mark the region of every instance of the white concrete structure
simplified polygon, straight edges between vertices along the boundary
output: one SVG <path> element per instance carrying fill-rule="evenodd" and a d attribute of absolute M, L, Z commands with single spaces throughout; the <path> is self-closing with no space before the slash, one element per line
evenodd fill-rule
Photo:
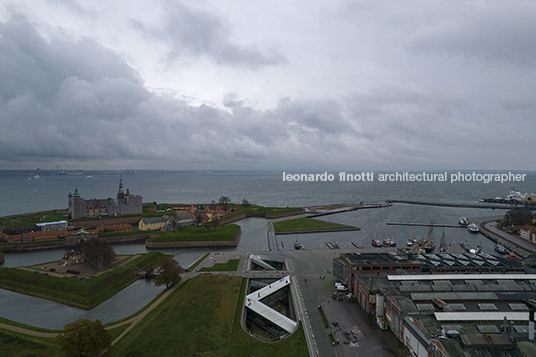
<path fill-rule="evenodd" d="M 291 281 L 290 277 L 287 276 L 256 291 L 246 296 L 245 303 L 246 307 L 257 313 L 281 328 L 291 333 L 295 331 L 298 325 L 296 322 L 269 307 L 261 302 L 259 301 L 286 286 L 290 285 Z"/>

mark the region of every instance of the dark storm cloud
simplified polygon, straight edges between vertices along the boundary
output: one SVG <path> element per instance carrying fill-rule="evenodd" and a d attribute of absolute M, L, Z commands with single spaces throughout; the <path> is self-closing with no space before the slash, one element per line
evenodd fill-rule
<path fill-rule="evenodd" d="M 0 114 L 2 118 L 2 130 L 0 134 L 0 160 L 5 163 L 68 160 L 82 162 L 92 160 L 137 160 L 144 163 L 191 162 L 231 166 L 241 162 L 287 160 L 285 152 L 291 151 L 303 159 L 321 143 L 324 148 L 341 147 L 337 135 L 352 130 L 342 117 L 337 102 L 330 100 L 282 100 L 274 110 L 260 111 L 244 105 L 243 101 L 230 96 L 224 100 L 232 112 L 206 105 L 194 106 L 165 95 L 158 95 L 145 89 L 137 73 L 115 54 L 90 39 L 73 39 L 51 35 L 45 40 L 25 17 L 14 17 L 0 25 L 1 74 L 6 80 L 0 83 Z"/>
<path fill-rule="evenodd" d="M 184 56 L 206 57 L 220 65 L 253 67 L 271 66 L 287 62 L 285 58 L 279 54 L 271 51 L 265 52 L 260 51 L 254 44 L 240 45 L 232 41 L 230 26 L 220 17 L 208 12 L 196 10 L 175 1 L 168 1 L 163 4 L 165 13 L 160 27 L 155 27 L 144 24 L 141 20 L 131 19 L 132 26 L 153 38 L 168 44 L 169 48 L 167 59 L 170 63 Z"/>

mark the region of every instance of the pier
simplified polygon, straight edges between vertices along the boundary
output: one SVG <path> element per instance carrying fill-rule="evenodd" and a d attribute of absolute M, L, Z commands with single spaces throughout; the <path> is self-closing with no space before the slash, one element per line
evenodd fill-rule
<path fill-rule="evenodd" d="M 419 201 L 397 200 L 390 200 L 390 202 L 395 203 L 415 204 L 420 205 L 426 205 L 437 206 L 450 207 L 471 208 L 494 209 L 510 209 L 518 207 L 523 205 L 507 204 L 501 205 L 495 204 L 497 205 L 481 204 L 465 204 L 447 203 L 427 202 Z"/>
<path fill-rule="evenodd" d="M 425 226 L 427 227 L 432 226 L 436 227 L 457 228 L 467 228 L 467 226 L 459 225 L 444 224 L 440 224 L 434 223 L 435 224 L 425 223 L 415 223 L 395 222 L 387 222 L 384 224 L 389 225 L 412 226 Z"/>

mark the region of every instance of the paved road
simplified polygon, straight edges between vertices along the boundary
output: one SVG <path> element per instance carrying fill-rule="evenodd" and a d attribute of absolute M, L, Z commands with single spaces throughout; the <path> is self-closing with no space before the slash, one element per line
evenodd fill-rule
<path fill-rule="evenodd" d="M 471 222 L 473 222 L 480 226 L 483 234 L 488 236 L 492 239 L 499 242 L 507 247 L 509 250 L 520 253 L 520 255 L 525 256 L 528 254 L 519 250 L 520 248 L 526 251 L 532 253 L 536 252 L 536 244 L 527 241 L 519 236 L 515 236 L 507 233 L 497 228 L 495 221 L 502 218 L 502 216 L 494 216 L 492 217 L 486 217 L 471 219 Z"/>

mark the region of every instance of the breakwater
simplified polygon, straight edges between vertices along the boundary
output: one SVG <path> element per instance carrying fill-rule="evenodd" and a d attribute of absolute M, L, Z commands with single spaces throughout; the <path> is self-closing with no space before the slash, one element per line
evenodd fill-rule
<path fill-rule="evenodd" d="M 285 235 L 296 234 L 317 233 L 335 232 L 348 231 L 358 231 L 361 229 L 358 227 L 352 227 L 354 228 L 350 228 L 330 229 L 321 229 L 309 230 L 295 231 L 279 232 L 275 232 L 276 235 Z"/>
<path fill-rule="evenodd" d="M 511 209 L 517 207 L 514 205 L 496 205 L 474 204 L 465 204 L 447 203 L 427 202 L 419 201 L 397 200 L 392 200 L 391 203 L 402 203 L 409 204 L 424 205 L 437 206 L 450 207 L 471 208 L 494 209 Z"/>
<path fill-rule="evenodd" d="M 361 209 L 382 208 L 386 207 L 390 207 L 393 205 L 389 204 L 368 204 L 366 205 L 362 205 L 354 207 L 345 208 L 330 210 L 326 212 L 314 213 L 308 216 L 310 218 L 314 218 L 329 215 L 347 212 L 360 210 Z M 312 212 L 314 211 L 310 211 L 308 212 Z"/>
<path fill-rule="evenodd" d="M 386 225 L 390 225 L 411 226 L 426 226 L 428 227 L 432 226 L 436 227 L 455 228 L 467 228 L 467 226 L 459 225 L 445 224 L 441 224 L 433 223 L 435 224 L 427 223 L 415 223 L 395 222 L 385 222 Z"/>

